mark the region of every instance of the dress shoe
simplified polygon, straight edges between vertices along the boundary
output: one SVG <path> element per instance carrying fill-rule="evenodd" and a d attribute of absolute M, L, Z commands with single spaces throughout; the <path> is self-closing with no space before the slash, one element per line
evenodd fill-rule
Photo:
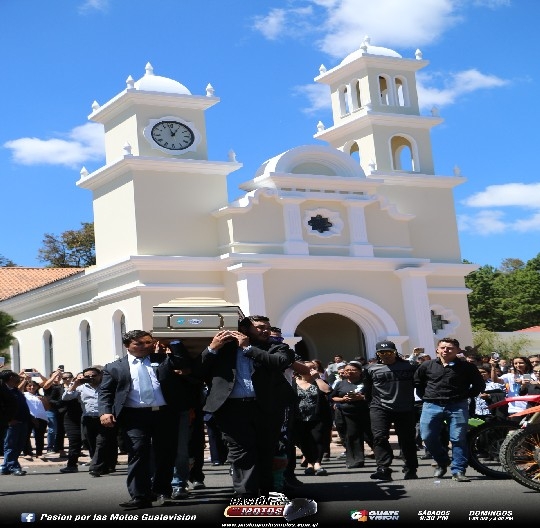
<path fill-rule="evenodd" d="M 318 468 L 320 469 L 315 470 L 315 475 L 318 476 L 327 476 L 328 474 L 326 470 L 327 469 L 322 468 Z"/>
<path fill-rule="evenodd" d="M 59 471 L 62 473 L 73 473 L 78 472 L 78 467 L 76 466 L 67 466 L 65 467 L 60 469 Z"/>
<path fill-rule="evenodd" d="M 362 462 L 357 463 L 348 465 L 347 464 L 347 468 L 350 469 L 363 468 L 365 464 Z"/>
<path fill-rule="evenodd" d="M 346 452 L 344 452 L 340 453 L 340 454 L 336 456 L 336 459 L 345 459 L 346 457 Z"/>
<path fill-rule="evenodd" d="M 442 478 L 447 472 L 447 467 L 445 466 L 436 466 L 435 472 L 434 473 L 434 477 L 437 478 Z"/>
<path fill-rule="evenodd" d="M 379 467 L 374 473 L 370 475 L 370 479 L 374 480 L 385 481 L 391 481 L 393 480 L 391 474 L 391 469 L 386 467 Z"/>
<path fill-rule="evenodd" d="M 119 504 L 120 507 L 128 509 L 136 509 L 151 508 L 152 506 L 152 502 L 148 499 L 137 499 L 135 498 L 128 501 L 120 503 Z"/>
<path fill-rule="evenodd" d="M 404 480 L 409 480 L 418 479 L 417 471 L 406 468 L 407 469 L 403 469 L 404 477 L 403 475 Z"/>
<path fill-rule="evenodd" d="M 459 482 L 470 482 L 470 479 L 462 472 L 457 472 L 452 475 L 452 480 Z"/>
<path fill-rule="evenodd" d="M 201 481 L 192 481 L 190 487 L 194 490 L 205 489 L 206 487 L 206 485 Z"/>
<path fill-rule="evenodd" d="M 90 476 L 94 478 L 101 477 L 102 475 L 102 473 L 98 471 L 92 470 L 91 470 L 88 472 Z"/>
<path fill-rule="evenodd" d="M 23 476 L 27 474 L 27 472 L 21 469 L 16 469 L 10 473 L 12 474 L 10 475 L 17 476 Z"/>
<path fill-rule="evenodd" d="M 433 457 L 428 453 L 427 453 L 423 454 L 423 455 L 419 457 L 422 460 L 431 460 Z"/>
<path fill-rule="evenodd" d="M 315 471 L 313 467 L 308 467 L 304 470 L 304 474 L 307 476 L 311 476 L 315 475 Z"/>

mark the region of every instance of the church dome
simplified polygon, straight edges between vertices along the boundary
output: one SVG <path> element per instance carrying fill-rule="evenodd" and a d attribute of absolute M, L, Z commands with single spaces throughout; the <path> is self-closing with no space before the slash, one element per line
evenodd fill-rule
<path fill-rule="evenodd" d="M 145 91 L 161 92 L 184 95 L 191 95 L 191 92 L 182 84 L 172 79 L 165 77 L 154 75 L 152 66 L 149 62 L 146 66 L 146 72 L 144 76 L 134 83 L 134 88 L 138 90 Z"/>
<path fill-rule="evenodd" d="M 378 46 L 374 46 L 370 44 L 370 38 L 366 36 L 363 42 L 361 47 L 357 50 L 348 55 L 341 63 L 342 65 L 352 62 L 358 58 L 367 55 L 374 55 L 391 57 L 396 58 L 403 58 L 400 54 L 393 50 L 386 48 Z"/>

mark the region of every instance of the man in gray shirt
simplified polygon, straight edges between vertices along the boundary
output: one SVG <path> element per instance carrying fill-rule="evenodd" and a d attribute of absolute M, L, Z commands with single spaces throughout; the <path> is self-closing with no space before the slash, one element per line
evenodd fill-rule
<path fill-rule="evenodd" d="M 414 387 L 414 376 L 417 366 L 412 364 L 398 356 L 395 344 L 390 341 L 382 341 L 376 344 L 376 352 L 378 363 L 369 365 L 364 373 L 364 384 L 365 396 L 369 403 L 371 424 L 373 436 L 373 449 L 378 469 L 369 477 L 374 480 L 387 481 L 392 481 L 392 471 L 390 467 L 393 460 L 393 451 L 389 442 L 390 430 L 393 423 L 405 463 L 403 470 L 404 479 L 416 479 L 418 463 L 416 451 L 416 425 Z"/>
<path fill-rule="evenodd" d="M 117 432 L 116 427 L 108 428 L 101 425 L 98 410 L 98 389 L 102 380 L 102 371 L 96 367 L 87 367 L 64 392 L 62 400 L 66 401 L 79 398 L 82 408 L 82 433 L 88 444 L 91 460 L 89 473 L 93 478 L 115 471 L 118 455 Z"/>

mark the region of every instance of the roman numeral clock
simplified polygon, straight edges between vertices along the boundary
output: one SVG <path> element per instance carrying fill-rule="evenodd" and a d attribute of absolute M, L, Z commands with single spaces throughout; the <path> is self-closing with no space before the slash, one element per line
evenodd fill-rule
<path fill-rule="evenodd" d="M 150 119 L 143 133 L 145 138 L 154 148 L 170 154 L 178 154 L 195 150 L 201 139 L 199 131 L 194 127 L 192 123 L 175 116 L 166 116 L 158 119 Z"/>

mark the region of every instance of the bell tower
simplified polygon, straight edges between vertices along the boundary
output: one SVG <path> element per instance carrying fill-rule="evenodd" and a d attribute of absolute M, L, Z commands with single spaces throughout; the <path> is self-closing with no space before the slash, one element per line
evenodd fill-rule
<path fill-rule="evenodd" d="M 106 165 L 90 174 L 84 168 L 77 186 L 93 191 L 94 221 L 97 265 L 101 266 L 120 261 L 135 255 L 174 256 L 215 256 L 218 245 L 216 221 L 211 213 L 227 204 L 227 175 L 243 166 L 235 161 L 208 161 L 205 110 L 219 102 L 211 85 L 206 86 L 206 95 L 194 95 L 183 85 L 175 80 L 155 75 L 151 65 L 147 63 L 145 76 L 136 81 L 129 75 L 125 89 L 102 106 L 94 101 L 89 119 L 104 125 Z"/>
<path fill-rule="evenodd" d="M 325 141 L 348 154 L 358 154 L 364 173 L 369 174 L 375 170 L 386 173 L 401 173 L 405 172 L 429 175 L 435 174 L 430 136 L 430 129 L 443 121 L 437 116 L 420 116 L 415 73 L 429 63 L 422 59 L 421 51 L 417 50 L 415 59 L 404 59 L 396 51 L 371 45 L 369 37 L 365 37 L 360 49 L 350 54 L 337 66 L 329 71 L 321 64 L 320 73 L 314 81 L 330 86 L 333 118 L 333 126 L 326 128 L 319 122 L 318 132 L 314 137 Z"/>

